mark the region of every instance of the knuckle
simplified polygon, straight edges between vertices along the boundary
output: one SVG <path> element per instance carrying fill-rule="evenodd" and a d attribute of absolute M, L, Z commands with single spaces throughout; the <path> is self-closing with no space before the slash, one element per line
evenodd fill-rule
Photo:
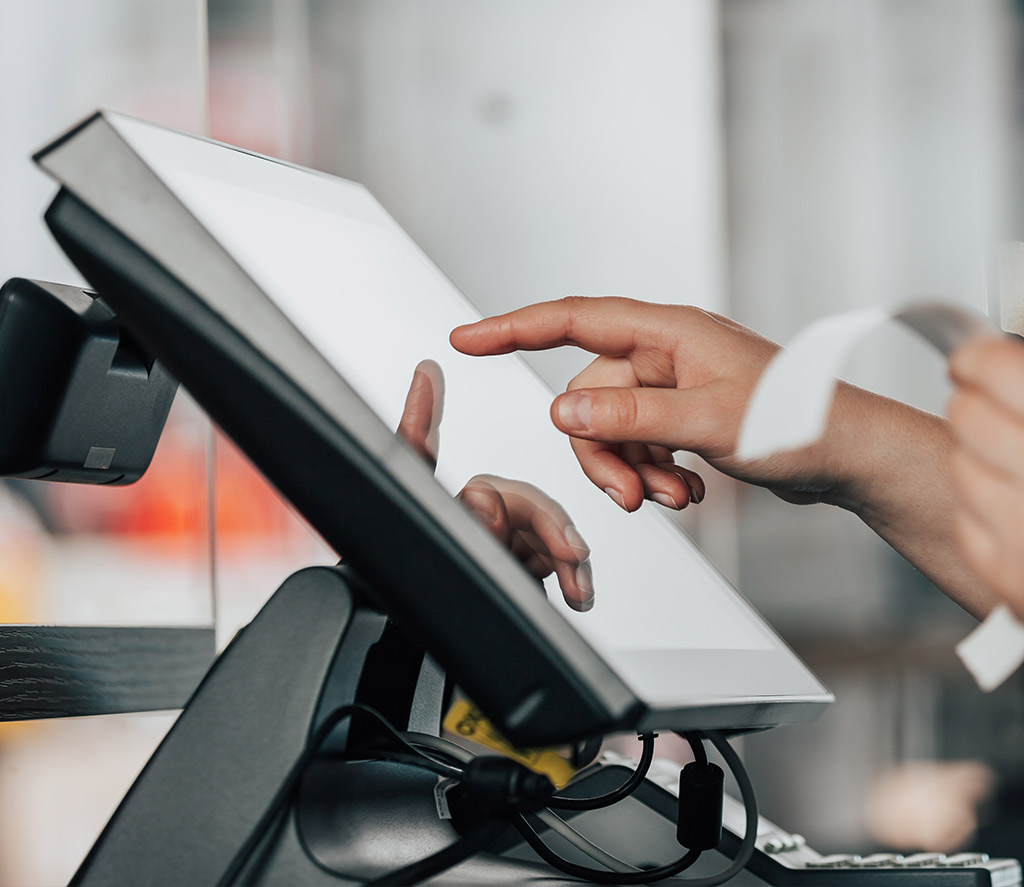
<path fill-rule="evenodd" d="M 575 295 L 564 296 L 560 301 L 564 308 L 565 314 L 564 326 L 566 339 L 570 342 L 576 342 L 576 333 L 577 321 L 580 316 L 587 308 L 591 301 L 590 297 Z"/>
<path fill-rule="evenodd" d="M 612 396 L 607 399 L 607 408 L 602 416 L 598 413 L 598 419 L 603 419 L 609 428 L 613 428 L 622 433 L 627 434 L 636 428 L 638 416 L 638 407 L 635 396 L 630 390 L 615 391 Z"/>
<path fill-rule="evenodd" d="M 516 342 L 517 330 L 513 321 L 509 318 L 502 318 L 498 320 L 498 332 L 500 342 L 506 345 Z"/>

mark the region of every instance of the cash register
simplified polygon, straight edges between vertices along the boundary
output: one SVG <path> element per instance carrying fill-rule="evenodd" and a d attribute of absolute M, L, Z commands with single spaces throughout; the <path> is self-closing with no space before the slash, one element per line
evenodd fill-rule
<path fill-rule="evenodd" d="M 60 187 L 44 217 L 58 242 L 131 336 L 179 381 L 340 557 L 339 567 L 312 567 L 291 576 L 217 660 L 81 865 L 73 884 L 304 883 L 568 884 L 577 883 L 806 884 L 1017 885 L 1020 864 L 979 855 L 820 855 L 799 838 L 757 816 L 755 793 L 727 736 L 817 719 L 833 697 L 680 530 L 653 509 L 625 515 L 583 477 L 567 444 L 546 418 L 552 393 L 518 356 L 476 360 L 452 351 L 447 333 L 480 314 L 360 184 L 113 113 L 98 112 L 40 150 L 34 160 Z M 595 604 L 587 613 L 567 608 L 552 576 L 543 585 L 453 497 L 467 478 L 483 474 L 522 481 L 562 504 L 590 548 Z M 455 688 L 515 748 L 563 746 L 580 755 L 576 777 L 557 790 L 533 771 L 472 753 L 440 736 L 440 723 Z M 436 468 L 395 435 L 410 378 L 424 357 L 438 363 L 446 377 L 445 412 Z M 695 760 L 688 777 L 653 753 L 658 732 L 677 732 L 690 742 Z M 597 740 L 624 731 L 644 739 L 640 761 L 592 756 Z M 717 759 L 734 771 L 741 798 L 722 797 Z"/>

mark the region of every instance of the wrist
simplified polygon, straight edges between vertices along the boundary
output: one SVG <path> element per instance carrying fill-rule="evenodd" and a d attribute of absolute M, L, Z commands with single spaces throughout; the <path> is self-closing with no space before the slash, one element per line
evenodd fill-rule
<path fill-rule="evenodd" d="M 827 433 L 822 446 L 822 475 L 831 480 L 820 500 L 852 512 L 876 530 L 880 530 L 902 513 L 913 498 L 913 488 L 929 482 L 939 483 L 946 473 L 946 461 L 951 441 L 947 420 L 903 403 L 842 382 L 838 386 Z"/>

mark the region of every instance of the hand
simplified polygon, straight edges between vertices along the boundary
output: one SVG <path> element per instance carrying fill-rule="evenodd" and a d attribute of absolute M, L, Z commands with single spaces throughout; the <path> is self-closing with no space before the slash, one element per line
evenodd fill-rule
<path fill-rule="evenodd" d="M 868 791 L 864 807 L 865 820 L 869 833 L 881 843 L 897 849 L 947 853 L 954 853 L 971 840 L 979 826 L 979 809 L 994 795 L 997 785 L 996 774 L 987 764 L 973 760 L 931 761 L 909 761 L 890 767 L 875 778 Z"/>
<path fill-rule="evenodd" d="M 950 477 L 955 503 L 954 519 L 957 538 L 967 561 L 999 597 L 1006 601 L 1018 616 L 1024 618 L 1024 348 L 1020 342 L 1007 339 L 977 339 L 962 346 L 951 355 L 950 373 L 956 387 L 947 408 L 955 443 L 950 459 Z"/>
<path fill-rule="evenodd" d="M 531 484 L 490 475 L 477 475 L 468 482 L 457 498 L 472 511 L 490 532 L 515 555 L 530 573 L 540 580 L 555 572 L 564 598 L 570 607 L 579 611 L 589 610 L 593 606 L 594 594 L 589 549 L 562 506 Z M 416 366 L 397 433 L 432 466 L 436 466 L 439 449 L 439 428 L 443 413 L 444 380 L 442 370 L 434 361 L 426 360 Z"/>
<path fill-rule="evenodd" d="M 734 455 L 744 412 L 759 377 L 779 346 L 730 320 L 693 307 L 644 304 L 623 298 L 570 298 L 531 306 L 453 330 L 451 343 L 466 354 L 483 355 L 575 345 L 599 356 L 551 405 L 552 421 L 567 435 L 586 475 L 628 512 L 637 509 L 645 498 L 671 501 L 678 507 L 703 498 L 705 486 L 698 476 L 669 464 L 665 456 L 677 450 L 691 451 L 735 478 L 766 487 L 788 502 L 829 502 L 856 514 L 941 589 L 971 612 L 982 615 L 991 607 L 993 597 L 956 543 L 953 514 L 956 508 L 948 475 L 953 437 L 948 423 L 937 416 L 841 382 L 837 387 L 825 435 L 813 445 L 758 461 L 740 462 Z M 1012 529 L 1024 526 L 1024 490 L 1017 490 L 1003 505 L 1017 508 L 1017 519 L 1001 523 L 1000 550 L 1007 559 L 1013 552 Z M 1005 568 L 1004 586 L 1015 585 L 1024 611 L 1024 562 Z M 970 526 L 977 545 L 996 550 L 992 527 L 984 544 L 977 516 Z M 980 515 L 986 496 L 979 488 L 965 494 Z M 1018 413 L 1024 413 L 1024 388 L 1015 389 Z"/>
<path fill-rule="evenodd" d="M 570 297 L 559 301 L 538 304 L 453 330 L 450 341 L 457 350 L 476 356 L 574 345 L 599 355 L 551 405 L 552 421 L 567 435 L 585 474 L 627 512 L 636 510 L 646 498 L 677 509 L 704 498 L 705 486 L 699 475 L 675 465 L 671 453 L 680 449 L 696 453 L 717 468 L 743 480 L 768 487 L 790 501 L 818 501 L 836 480 L 810 450 L 743 465 L 733 457 L 743 414 L 758 377 L 779 346 L 734 322 L 698 308 L 649 304 L 626 299 Z"/>

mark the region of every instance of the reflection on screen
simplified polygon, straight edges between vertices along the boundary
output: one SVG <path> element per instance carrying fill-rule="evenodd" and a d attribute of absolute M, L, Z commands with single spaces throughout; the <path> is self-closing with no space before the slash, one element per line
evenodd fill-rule
<path fill-rule="evenodd" d="M 447 391 L 436 477 L 454 495 L 473 474 L 486 473 L 530 482 L 563 505 L 591 549 L 596 601 L 591 611 L 577 614 L 564 605 L 554 577 L 545 580 L 548 593 L 558 610 L 642 693 L 653 701 L 664 694 L 650 691 L 637 650 L 664 651 L 676 649 L 769 650 L 780 643 L 682 533 L 649 503 L 632 516 L 621 511 L 582 474 L 565 437 L 552 426 L 548 414 L 552 391 L 515 355 L 478 359 L 459 354 L 447 343 L 450 329 L 481 316 L 361 186 L 195 140 L 176 138 L 168 151 L 165 131 L 120 118 L 117 126 L 151 168 L 388 425 L 397 426 L 415 366 L 426 357 L 443 367 Z"/>

